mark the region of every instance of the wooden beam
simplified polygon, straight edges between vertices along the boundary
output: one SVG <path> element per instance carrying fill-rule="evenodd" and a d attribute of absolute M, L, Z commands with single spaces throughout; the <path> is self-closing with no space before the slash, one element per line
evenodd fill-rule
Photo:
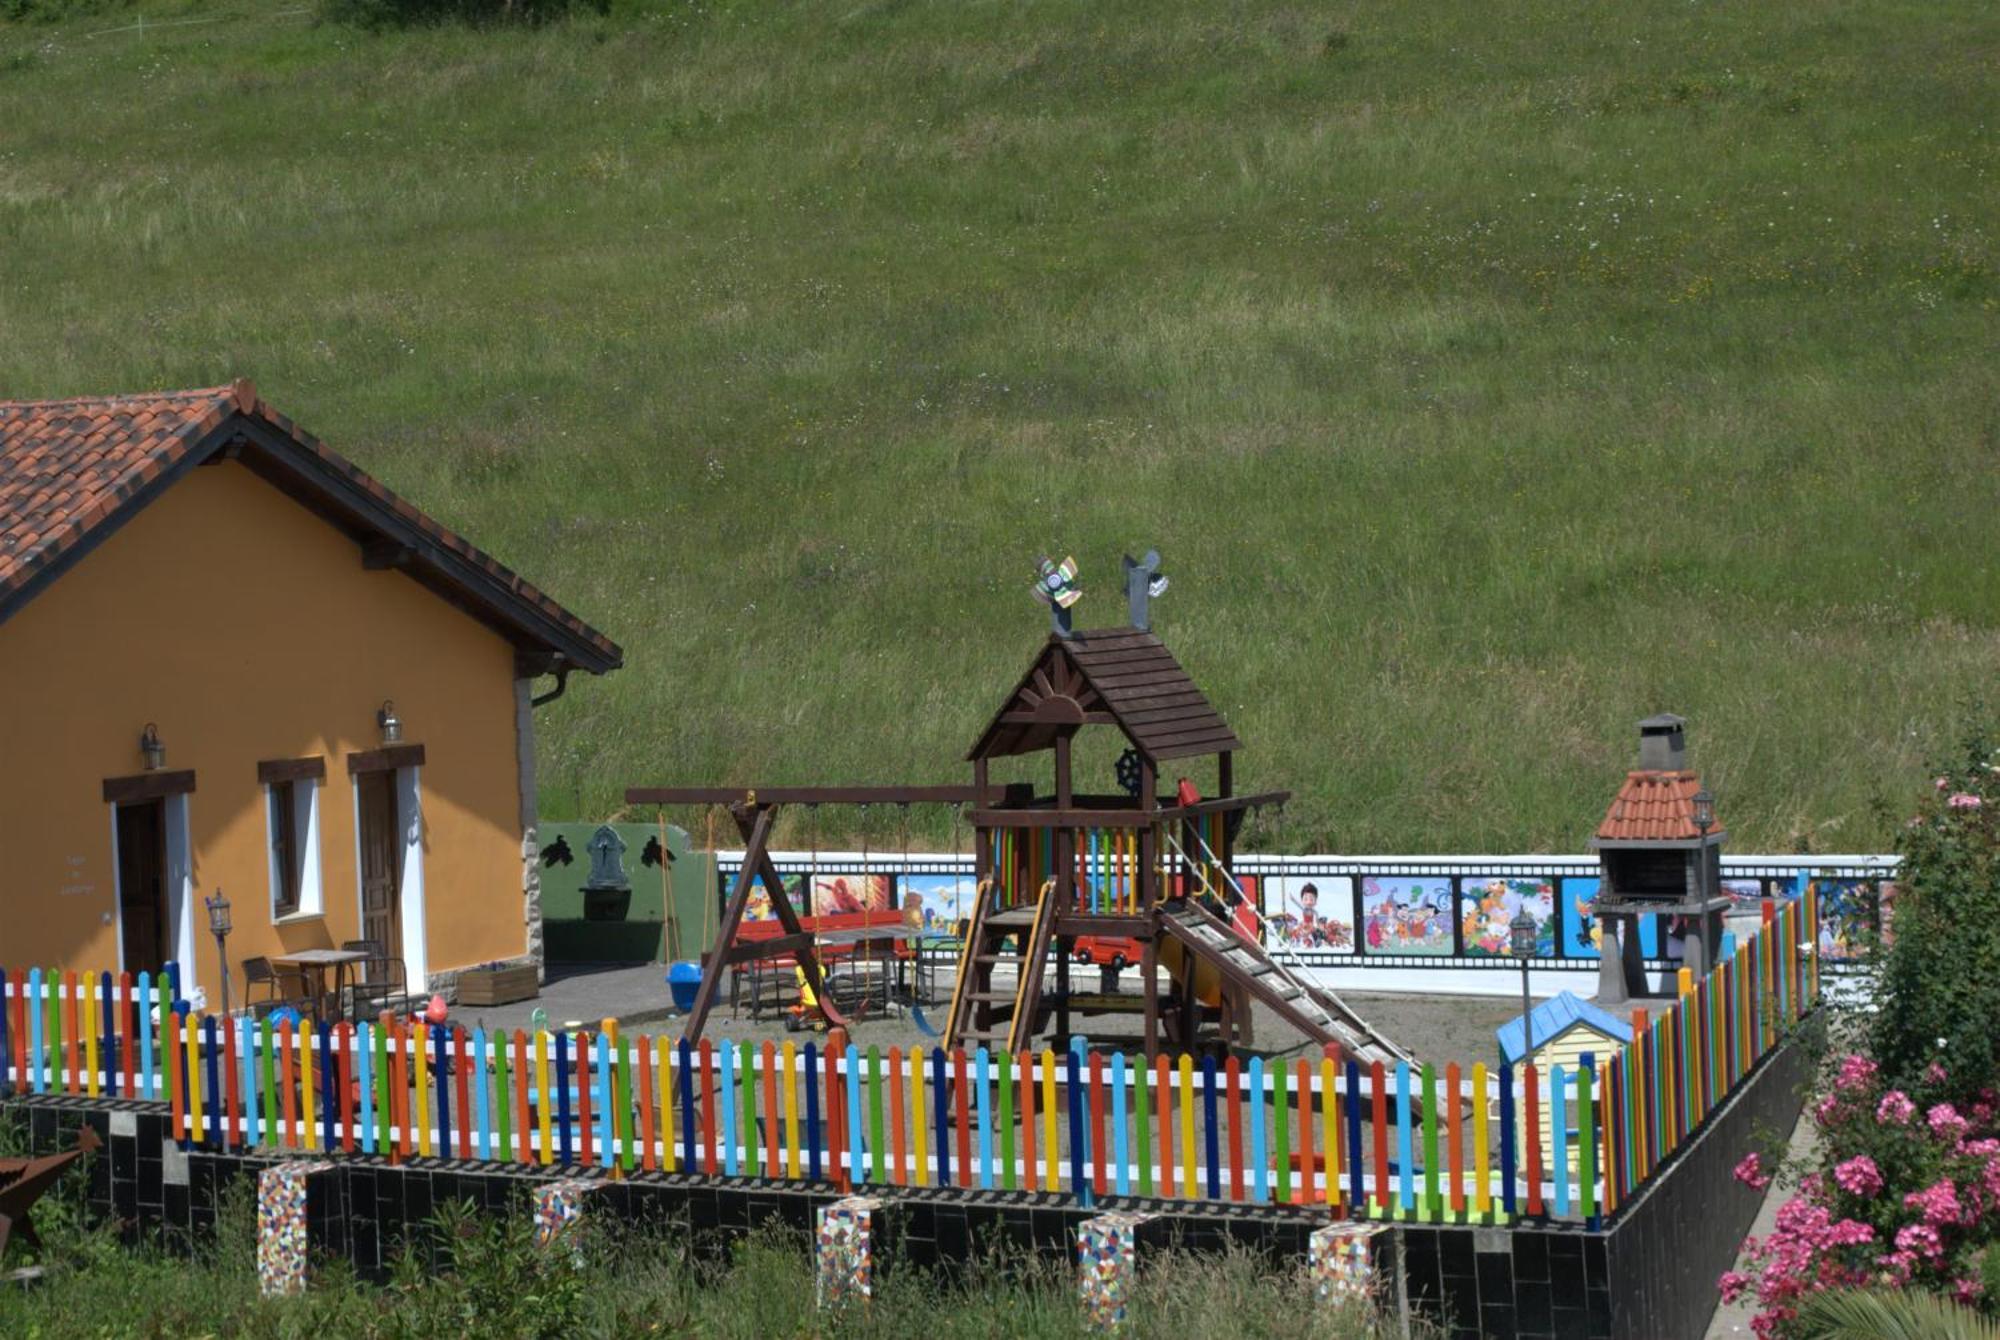
<path fill-rule="evenodd" d="M 131 776 L 102 779 L 102 798 L 106 803 L 125 804 L 196 792 L 196 773 L 192 770 L 149 772 Z"/>
<path fill-rule="evenodd" d="M 754 821 L 747 807 L 737 807 L 731 811 L 747 845 L 739 874 L 754 867 L 765 881 L 772 909 L 789 939 L 805 936 L 804 947 L 792 951 L 810 989 L 829 1021 L 838 1027 L 845 1025 L 826 990 L 814 939 L 806 933 L 785 889 L 783 879 L 772 860 L 768 848 L 776 805 L 758 807 Z M 810 915 L 811 888 L 807 887 L 808 910 Z M 760 823 L 762 827 L 761 841 L 756 840 Z"/>
<path fill-rule="evenodd" d="M 729 947 L 726 956 L 726 962 L 733 963 L 760 960 L 816 948 L 813 936 L 808 932 L 740 943 Z"/>
<path fill-rule="evenodd" d="M 625 802 L 636 805 L 712 805 L 855 804 L 974 804 L 999 798 L 999 791 L 968 786 L 789 786 L 745 787 L 741 786 L 629 787 L 625 793 Z"/>
<path fill-rule="evenodd" d="M 404 767 L 422 766 L 426 761 L 424 744 L 418 743 L 390 746 L 370 751 L 350 753 L 346 761 L 347 771 L 352 775 L 374 772 L 391 771 Z"/>
<path fill-rule="evenodd" d="M 719 924 L 715 943 L 706 958 L 695 998 L 684 1025 L 683 1038 L 697 1042 L 718 991 L 722 971 L 742 920 L 756 872 L 753 862 L 764 854 L 769 840 L 774 811 L 767 808 L 760 810 L 747 840 L 745 860 L 738 870 Z M 782 885 L 770 891 L 774 904 L 784 901 Z M 795 924 L 788 931 L 798 930 Z"/>
<path fill-rule="evenodd" d="M 326 774 L 324 757 L 315 756 L 303 758 L 267 760 L 257 763 L 258 783 L 266 785 L 302 780 L 323 780 Z"/>

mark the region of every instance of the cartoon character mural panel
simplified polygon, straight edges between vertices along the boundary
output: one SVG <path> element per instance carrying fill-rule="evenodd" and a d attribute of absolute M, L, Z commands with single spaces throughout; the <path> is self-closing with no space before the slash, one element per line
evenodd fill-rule
<path fill-rule="evenodd" d="M 823 873 L 814 877 L 812 883 L 812 911 L 816 916 L 886 911 L 892 907 L 892 879 L 887 874 Z"/>
<path fill-rule="evenodd" d="M 1308 876 L 1265 876 L 1263 905 L 1267 935 L 1272 943 L 1295 949 L 1351 953 L 1356 950 L 1352 882 L 1349 876 L 1316 875 Z"/>
<path fill-rule="evenodd" d="M 1602 881 L 1595 877 L 1565 877 L 1559 881 L 1561 957 L 1598 959 L 1602 932 L 1595 914 L 1595 903 Z M 1641 955 L 1651 960 L 1661 956 L 1659 925 L 1662 918 L 1653 914 L 1638 917 Z"/>
<path fill-rule="evenodd" d="M 1401 954 L 1447 956 L 1454 953 L 1453 901 L 1451 881 L 1448 877 L 1387 875 L 1365 877 L 1362 891 L 1364 953 L 1383 955 Z"/>
<path fill-rule="evenodd" d="M 1461 886 L 1461 931 L 1465 955 L 1469 957 L 1511 956 L 1511 927 L 1513 919 L 1525 909 L 1537 926 L 1536 956 L 1553 957 L 1557 950 L 1557 924 L 1554 881 L 1543 876 L 1482 875 L 1463 879 Z"/>

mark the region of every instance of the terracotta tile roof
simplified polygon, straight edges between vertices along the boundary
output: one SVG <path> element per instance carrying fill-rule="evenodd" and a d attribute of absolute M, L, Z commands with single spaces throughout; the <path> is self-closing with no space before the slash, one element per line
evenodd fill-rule
<path fill-rule="evenodd" d="M 1078 632 L 1068 639 L 1052 637 L 970 752 L 968 758 L 1014 755 L 1048 747 L 1070 723 L 1058 720 L 1029 723 L 1008 719 L 1032 712 L 1040 702 L 1055 697 L 1075 699 L 1088 710 L 1108 713 L 1136 747 L 1156 761 L 1243 749 L 1243 745 L 1167 647 L 1152 633 L 1127 626 Z"/>
<path fill-rule="evenodd" d="M 1702 837 L 1693 820 L 1693 797 L 1701 788 L 1700 778 L 1694 771 L 1630 771 L 1596 831 L 1596 839 L 1604 841 L 1692 841 Z M 1720 830 L 1719 822 L 1709 829 L 1711 836 Z"/>
<path fill-rule="evenodd" d="M 582 668 L 602 674 L 623 662 L 619 647 L 509 569 L 403 499 L 263 403 L 248 380 L 229 385 L 193 390 L 45 401 L 0 401 L 0 622 L 4 620 L 187 471 L 225 449 L 239 448 L 247 465 L 356 536 L 381 541 L 411 575 L 465 605 L 522 646 L 560 655 Z"/>

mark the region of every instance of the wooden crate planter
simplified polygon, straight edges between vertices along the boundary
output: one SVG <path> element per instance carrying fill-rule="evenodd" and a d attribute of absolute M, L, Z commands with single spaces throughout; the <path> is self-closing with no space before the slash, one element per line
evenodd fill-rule
<path fill-rule="evenodd" d="M 533 998 L 538 995 L 539 987 L 537 968 L 532 963 L 509 967 L 477 969 L 462 972 L 458 985 L 458 1002 L 464 1005 L 497 1006 Z"/>

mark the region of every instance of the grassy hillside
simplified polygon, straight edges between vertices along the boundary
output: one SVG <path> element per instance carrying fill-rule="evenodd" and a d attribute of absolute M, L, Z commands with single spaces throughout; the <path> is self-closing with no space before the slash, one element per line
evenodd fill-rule
<path fill-rule="evenodd" d="M 1681 710 L 1738 849 L 1875 849 L 1889 838 L 1873 799 L 1907 792 L 1925 744 L 2000 667 L 2000 373 L 1996 355 L 1996 79 L 1990 8 L 1973 0 L 1578 4 L 1073 0 L 640 5 L 547 31 L 357 32 L 263 0 L 221 8 L 110 8 L 63 23 L 0 24 L 0 394 L 41 395 L 254 379 L 270 400 L 618 637 L 630 667 L 544 710 L 544 812 L 597 817 L 634 781 L 960 779 L 959 756 L 1046 627 L 1026 588 L 1037 553 L 1074 551 L 1084 567 L 1083 623 L 1119 621 L 1118 553 L 1157 544 L 1175 580 L 1158 625 L 1250 745 L 1238 776 L 1299 795 L 1259 841 L 1298 849 L 1577 849 L 1633 751 L 1638 716 Z"/>

